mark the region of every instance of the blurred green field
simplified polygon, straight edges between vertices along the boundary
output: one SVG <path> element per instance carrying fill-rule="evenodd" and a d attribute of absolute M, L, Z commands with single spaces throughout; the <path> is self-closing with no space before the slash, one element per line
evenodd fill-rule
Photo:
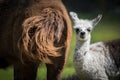
<path fill-rule="evenodd" d="M 114 14 L 104 14 L 102 19 L 98 25 L 94 30 L 92 33 L 92 39 L 91 43 L 97 42 L 100 41 L 105 41 L 115 39 L 120 38 L 120 15 Z M 62 74 L 62 77 L 67 77 L 75 73 L 75 72 L 72 61 L 73 57 L 72 57 L 74 52 L 75 40 L 75 33 L 73 30 L 73 36 L 70 49 L 69 57 L 67 61 L 67 65 L 66 63 L 64 70 Z M 13 80 L 13 70 L 12 66 L 10 67 L 5 70 L 0 69 L 0 80 Z M 38 70 L 37 80 L 45 80 L 46 72 L 45 66 L 44 63 L 42 64 L 41 65 Z M 91 19 L 96 17 L 98 15 L 88 14 L 90 15 L 86 14 L 79 14 L 79 18 L 87 18 Z"/>

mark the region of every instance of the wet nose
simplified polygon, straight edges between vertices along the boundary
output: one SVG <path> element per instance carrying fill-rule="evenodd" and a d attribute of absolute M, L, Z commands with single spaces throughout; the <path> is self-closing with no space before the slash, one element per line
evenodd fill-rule
<path fill-rule="evenodd" d="M 85 32 L 82 32 L 79 34 L 84 35 L 85 35 Z"/>

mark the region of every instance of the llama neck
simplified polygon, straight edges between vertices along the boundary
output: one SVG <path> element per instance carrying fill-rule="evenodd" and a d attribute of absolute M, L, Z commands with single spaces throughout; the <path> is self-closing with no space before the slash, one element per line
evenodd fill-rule
<path fill-rule="evenodd" d="M 77 40 L 76 47 L 76 48 L 79 52 L 79 54 L 83 55 L 87 52 L 89 51 L 90 43 L 90 38 L 89 40 L 83 41 Z"/>

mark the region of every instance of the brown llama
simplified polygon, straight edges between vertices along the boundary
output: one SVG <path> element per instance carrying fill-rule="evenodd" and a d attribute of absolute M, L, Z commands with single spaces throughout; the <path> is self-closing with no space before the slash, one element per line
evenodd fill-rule
<path fill-rule="evenodd" d="M 67 57 L 70 45 L 70 43 L 72 35 L 71 21 L 69 17 L 66 9 L 64 5 L 61 0 L 2 0 L 0 3 L 0 68 L 5 68 L 10 65 L 14 65 L 14 80 L 35 80 L 36 78 L 37 70 L 38 66 L 41 62 L 45 62 L 47 69 L 47 80 L 59 80 L 60 78 L 61 71 L 63 70 Z"/>

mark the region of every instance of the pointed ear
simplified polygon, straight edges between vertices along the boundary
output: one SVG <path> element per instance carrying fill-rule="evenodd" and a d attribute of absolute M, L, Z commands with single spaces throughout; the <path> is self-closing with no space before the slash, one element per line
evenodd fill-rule
<path fill-rule="evenodd" d="M 77 13 L 73 12 L 70 12 L 70 15 L 74 23 L 77 23 L 79 20 Z"/>
<path fill-rule="evenodd" d="M 100 13 L 96 18 L 92 20 L 93 27 L 94 26 L 96 26 L 99 22 L 101 20 L 102 16 Z"/>

